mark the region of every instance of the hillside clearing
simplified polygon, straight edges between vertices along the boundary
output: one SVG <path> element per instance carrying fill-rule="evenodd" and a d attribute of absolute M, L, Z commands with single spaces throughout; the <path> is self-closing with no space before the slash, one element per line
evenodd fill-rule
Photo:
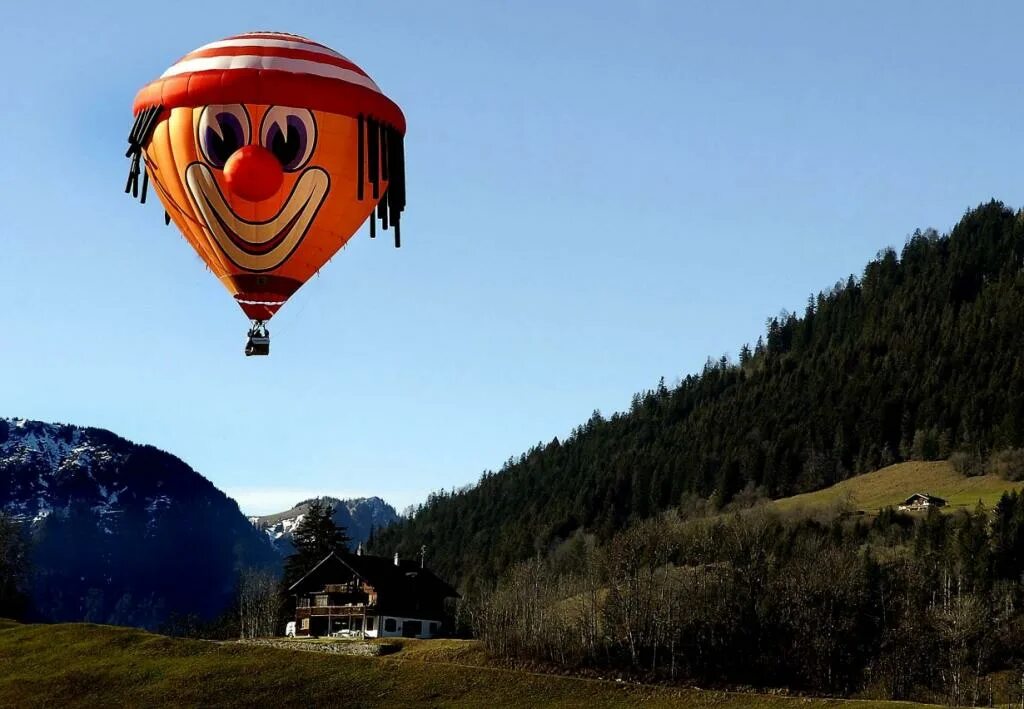
<path fill-rule="evenodd" d="M 384 659 L 341 656 L 165 637 L 133 629 L 85 624 L 27 625 L 4 623 L 0 627 L 0 706 L 37 707 L 147 706 L 310 706 L 343 705 L 353 707 L 401 706 L 462 707 L 590 707 L 679 706 L 706 707 L 901 707 L 924 706 L 904 703 L 811 699 L 666 688 L 532 673 L 518 670 L 468 665 L 481 657 L 470 642 L 407 643 L 401 652 Z"/>
<path fill-rule="evenodd" d="M 980 500 L 989 510 L 997 503 L 1003 492 L 1022 489 L 1024 483 L 1008 481 L 995 475 L 965 477 L 956 472 L 948 461 L 913 461 L 894 465 L 848 479 L 825 489 L 769 502 L 771 508 L 781 512 L 806 512 L 849 505 L 853 509 L 868 513 L 875 513 L 887 506 L 896 506 L 914 493 L 921 492 L 944 498 L 948 504 L 943 510 L 949 512 L 961 509 L 974 509 Z"/>

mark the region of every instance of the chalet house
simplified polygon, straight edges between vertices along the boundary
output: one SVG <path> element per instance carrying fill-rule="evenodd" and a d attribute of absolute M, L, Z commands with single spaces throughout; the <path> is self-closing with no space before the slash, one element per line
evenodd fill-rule
<path fill-rule="evenodd" d="M 441 633 L 446 600 L 459 597 L 451 587 L 418 562 L 400 561 L 396 553 L 394 559 L 349 553 L 337 554 L 331 553 L 288 589 L 295 598 L 295 632 L 296 636 L 359 635 L 367 637 L 406 637 L 429 638 Z"/>
<path fill-rule="evenodd" d="M 946 500 L 924 493 L 915 493 L 898 506 L 898 511 L 914 511 L 925 510 L 932 507 L 942 507 L 946 505 Z"/>

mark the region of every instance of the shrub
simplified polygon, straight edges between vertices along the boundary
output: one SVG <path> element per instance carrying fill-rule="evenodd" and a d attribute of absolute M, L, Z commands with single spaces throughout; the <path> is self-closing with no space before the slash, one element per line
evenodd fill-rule
<path fill-rule="evenodd" d="M 953 467 L 959 474 L 967 476 L 976 476 L 985 474 L 986 462 L 980 454 L 973 452 L 958 451 L 950 456 L 950 462 Z"/>
<path fill-rule="evenodd" d="M 996 452 L 990 459 L 988 467 L 991 472 L 1007 480 L 1014 481 L 1018 481 L 1024 479 L 1024 449 L 1018 448 L 1009 448 Z"/>

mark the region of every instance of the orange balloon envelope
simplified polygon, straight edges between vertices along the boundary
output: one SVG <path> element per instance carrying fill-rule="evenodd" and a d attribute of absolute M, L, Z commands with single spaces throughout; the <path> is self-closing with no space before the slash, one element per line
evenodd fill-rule
<path fill-rule="evenodd" d="M 405 117 L 361 67 L 326 46 L 296 35 L 255 31 L 208 44 L 188 54 L 139 92 L 134 103 L 135 120 L 126 156 L 133 159 L 126 190 L 144 201 L 150 181 L 165 208 L 165 222 L 172 222 L 254 322 L 254 331 L 265 334 L 265 322 L 350 239 L 369 216 L 374 237 L 376 219 L 394 230 L 395 245 L 400 246 L 400 218 L 405 206 L 404 153 Z"/>

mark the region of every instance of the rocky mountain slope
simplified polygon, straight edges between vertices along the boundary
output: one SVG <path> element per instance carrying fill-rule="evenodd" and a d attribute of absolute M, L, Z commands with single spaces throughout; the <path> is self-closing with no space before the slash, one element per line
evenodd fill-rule
<path fill-rule="evenodd" d="M 152 447 L 132 443 L 104 430 L 0 417 L 0 510 L 29 524 L 33 540 L 31 594 L 38 618 L 53 621 L 81 620 L 156 628 L 172 614 L 193 614 L 208 619 L 223 611 L 232 597 L 237 570 L 244 567 L 279 567 L 280 559 L 264 535 L 252 528 L 234 501 L 176 457 Z"/>
<path fill-rule="evenodd" d="M 341 500 L 333 497 L 318 498 L 333 508 L 332 518 L 337 525 L 344 527 L 353 547 L 368 540 L 372 530 L 379 530 L 397 521 L 399 517 L 394 508 L 379 497 L 357 498 Z M 312 500 L 303 500 L 287 511 L 271 515 L 249 517 L 250 522 L 258 529 L 264 532 L 274 546 L 283 557 L 293 553 L 292 532 L 301 521 Z"/>

